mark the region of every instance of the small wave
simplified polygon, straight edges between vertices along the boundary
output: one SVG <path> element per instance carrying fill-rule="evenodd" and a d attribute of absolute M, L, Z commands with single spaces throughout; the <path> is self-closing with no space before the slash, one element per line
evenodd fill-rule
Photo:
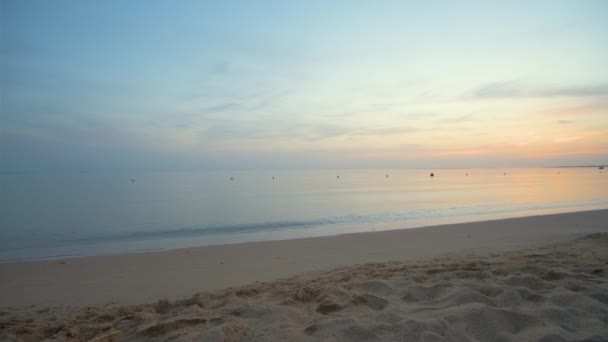
<path fill-rule="evenodd" d="M 53 255 L 37 257 L 30 257 L 16 258 L 0 259 L 0 263 L 24 262 L 31 261 L 56 260 L 61 259 L 63 259 L 74 258 L 82 256 L 81 254 L 57 254 Z"/>
<path fill-rule="evenodd" d="M 416 221 L 416 220 L 467 217 L 483 215 L 501 214 L 558 209 L 582 208 L 605 203 L 605 202 L 568 203 L 541 205 L 522 205 L 516 206 L 494 205 L 482 205 L 444 208 L 422 208 L 393 212 L 354 214 L 321 219 L 292 221 L 276 221 L 259 223 L 209 226 L 194 226 L 159 230 L 135 231 L 65 240 L 66 243 L 93 243 L 123 241 L 129 241 L 172 238 L 196 237 L 212 235 L 229 235 L 317 228 L 335 225 L 352 225 L 375 224 Z"/>
<path fill-rule="evenodd" d="M 206 235 L 233 234 L 247 233 L 263 231 L 273 231 L 303 228 L 320 226 L 334 223 L 333 220 L 312 220 L 310 221 L 281 221 L 251 224 L 223 225 L 203 227 L 186 227 L 171 229 L 152 231 L 127 232 L 116 234 L 90 237 L 68 240 L 71 242 L 102 242 L 122 240 L 156 239 L 182 237 L 190 237 Z"/>

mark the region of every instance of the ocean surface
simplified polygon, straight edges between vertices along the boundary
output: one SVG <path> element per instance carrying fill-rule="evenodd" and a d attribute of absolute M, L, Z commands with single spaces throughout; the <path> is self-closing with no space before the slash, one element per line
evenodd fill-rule
<path fill-rule="evenodd" d="M 608 169 L 601 172 L 596 168 L 545 168 L 541 169 L 504 169 L 360 170 L 254 172 L 154 172 L 0 173 L 0 261 L 42 259 L 138 252 L 196 246 L 341 234 L 543 214 L 608 208 Z"/>

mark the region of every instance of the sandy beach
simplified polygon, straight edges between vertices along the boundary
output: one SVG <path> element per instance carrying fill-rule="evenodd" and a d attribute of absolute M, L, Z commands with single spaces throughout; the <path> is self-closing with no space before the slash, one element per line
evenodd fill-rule
<path fill-rule="evenodd" d="M 608 340 L 608 210 L 592 211 L 327 237 L 203 247 L 162 252 L 0 264 L 0 340 L 155 340 L 361 340 L 417 340 L 432 341 L 455 340 L 541 340 L 545 341 Z"/>
<path fill-rule="evenodd" d="M 608 27 L 608 0 L 576 1 L 148 1 L 78 1 L 0 0 L 0 325 L 0 342 L 115 341 L 542 341 L 608 342 L 608 88 L 606 35 Z"/>

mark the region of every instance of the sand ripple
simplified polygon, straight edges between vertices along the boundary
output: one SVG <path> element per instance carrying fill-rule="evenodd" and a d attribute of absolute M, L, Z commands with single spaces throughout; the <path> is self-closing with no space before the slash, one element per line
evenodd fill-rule
<path fill-rule="evenodd" d="M 114 307 L 92 307 L 76 309 L 48 309 L 25 313 L 0 313 L 0 340 L 15 341 L 111 341 L 116 340 L 151 341 L 318 341 L 608 341 L 608 234 L 594 234 L 568 243 L 488 257 L 459 256 L 419 263 L 378 263 L 359 265 L 314 275 L 305 275 L 267 283 L 255 283 L 244 287 L 201 293 L 180 301 L 160 300 L 154 304 Z"/>

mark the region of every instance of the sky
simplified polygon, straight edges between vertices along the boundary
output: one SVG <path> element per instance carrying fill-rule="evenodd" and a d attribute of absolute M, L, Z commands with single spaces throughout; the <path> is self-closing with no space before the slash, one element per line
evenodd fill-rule
<path fill-rule="evenodd" d="M 64 1 L 0 0 L 0 171 L 51 169 L 301 169 L 334 168 L 510 167 L 598 164 L 608 164 L 608 1 L 184 1 Z"/>

